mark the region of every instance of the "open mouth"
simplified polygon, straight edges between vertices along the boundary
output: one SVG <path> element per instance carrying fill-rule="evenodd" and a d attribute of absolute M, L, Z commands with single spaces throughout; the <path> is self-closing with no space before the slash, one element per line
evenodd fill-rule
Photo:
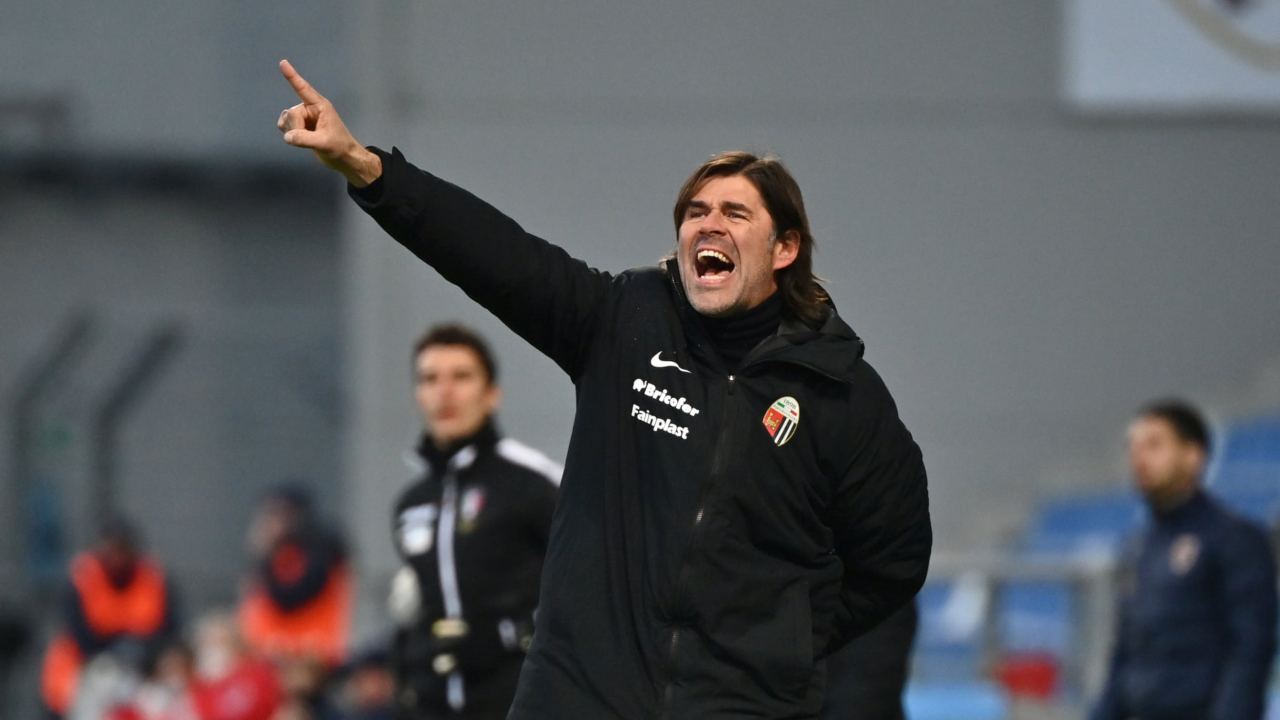
<path fill-rule="evenodd" d="M 698 278 L 702 280 L 717 281 L 727 279 L 735 268 L 735 264 L 722 252 L 712 249 L 702 249 L 695 254 L 695 266 Z"/>

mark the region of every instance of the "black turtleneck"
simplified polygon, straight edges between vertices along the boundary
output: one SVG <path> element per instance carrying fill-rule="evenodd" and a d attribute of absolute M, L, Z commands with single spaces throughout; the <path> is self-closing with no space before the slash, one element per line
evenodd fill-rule
<path fill-rule="evenodd" d="M 432 476 L 439 477 L 445 473 L 449 462 L 459 451 L 470 445 L 494 445 L 498 439 L 498 434 L 494 419 L 490 416 L 476 433 L 456 440 L 443 447 L 438 446 L 433 440 L 428 432 L 424 434 L 418 444 L 417 453 L 429 464 Z"/>
<path fill-rule="evenodd" d="M 713 317 L 701 316 L 703 326 L 716 350 L 729 369 L 736 369 L 751 350 L 762 341 L 777 331 L 782 317 L 782 305 L 779 292 L 775 292 L 757 306 L 739 314 L 728 317 Z"/>

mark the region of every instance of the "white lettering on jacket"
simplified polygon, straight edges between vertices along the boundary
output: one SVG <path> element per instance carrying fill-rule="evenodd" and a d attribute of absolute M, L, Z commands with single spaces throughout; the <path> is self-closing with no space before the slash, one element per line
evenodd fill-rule
<path fill-rule="evenodd" d="M 666 389 L 657 387 L 653 384 L 637 377 L 632 384 L 633 390 L 653 399 L 677 409 L 692 417 L 699 414 L 700 410 L 691 406 L 685 397 L 677 397 L 670 394 Z"/>
<path fill-rule="evenodd" d="M 675 424 L 669 419 L 661 418 L 650 413 L 633 404 L 631 410 L 631 416 L 640 422 L 651 426 L 654 432 L 662 431 L 674 436 L 683 440 L 688 438 L 689 428 Z"/>

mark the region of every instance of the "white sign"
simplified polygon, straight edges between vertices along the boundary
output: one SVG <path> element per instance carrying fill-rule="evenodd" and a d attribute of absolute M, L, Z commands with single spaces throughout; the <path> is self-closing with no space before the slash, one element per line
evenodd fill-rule
<path fill-rule="evenodd" d="M 1065 0 L 1064 29 L 1063 95 L 1070 105 L 1087 112 L 1242 112 L 1280 114 L 1280 0 Z"/>

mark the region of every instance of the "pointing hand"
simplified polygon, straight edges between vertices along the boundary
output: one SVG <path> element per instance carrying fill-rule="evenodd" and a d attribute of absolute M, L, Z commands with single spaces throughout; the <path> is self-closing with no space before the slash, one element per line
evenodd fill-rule
<path fill-rule="evenodd" d="M 347 128 L 331 103 L 308 83 L 287 60 L 282 60 L 279 65 L 282 74 L 292 87 L 301 102 L 281 112 L 276 125 L 282 131 L 285 142 L 293 146 L 310 149 L 324 165 L 344 175 L 349 183 L 357 187 L 365 187 L 382 175 L 381 159 L 361 145 Z"/>

